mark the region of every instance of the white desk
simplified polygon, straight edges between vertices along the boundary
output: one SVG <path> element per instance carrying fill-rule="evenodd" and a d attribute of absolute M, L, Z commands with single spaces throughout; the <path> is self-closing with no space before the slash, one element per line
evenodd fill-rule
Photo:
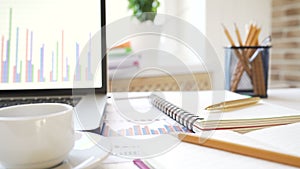
<path fill-rule="evenodd" d="M 293 89 L 272 89 L 268 90 L 268 98 L 264 99 L 266 102 L 283 106 L 295 109 L 300 110 L 300 88 L 297 88 Z M 102 168 L 113 169 L 125 169 L 123 168 L 130 169 L 139 169 L 132 163 L 134 162 L 128 161 L 130 162 L 126 162 L 111 164 L 104 164 L 103 163 Z"/>
<path fill-rule="evenodd" d="M 269 103 L 280 105 L 291 108 L 295 109 L 300 110 L 300 88 L 291 88 L 289 89 L 272 89 L 268 90 L 268 98 L 267 98 L 263 100 Z"/>

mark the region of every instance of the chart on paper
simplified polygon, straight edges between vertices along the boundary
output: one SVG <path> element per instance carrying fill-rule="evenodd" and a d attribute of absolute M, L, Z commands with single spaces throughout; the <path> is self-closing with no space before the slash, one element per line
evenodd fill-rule
<path fill-rule="evenodd" d="M 152 135 L 167 134 L 173 132 L 191 132 L 186 127 L 178 125 L 168 125 L 164 124 L 164 120 L 160 120 L 162 121 L 156 122 L 159 124 L 143 125 L 129 125 L 128 123 L 126 128 L 114 128 L 110 126 L 111 121 L 109 122 L 104 123 L 102 133 L 102 135 L 107 136 L 135 136 L 148 135 Z M 127 124 L 126 123 L 125 120 L 123 126 Z"/>
<path fill-rule="evenodd" d="M 137 121 L 135 121 L 129 120 L 121 116 L 120 112 L 116 111 L 116 110 L 112 104 L 108 104 L 106 108 L 106 115 L 102 128 L 101 134 L 104 136 L 109 136 L 107 137 L 116 136 L 144 136 L 166 134 L 176 132 L 192 132 L 182 125 L 178 123 L 169 117 L 162 113 L 160 114 L 162 115 L 157 118 L 153 119 L 144 119 Z M 146 109 L 148 107 L 152 105 L 144 104 L 141 102 L 137 103 L 136 101 L 137 104 L 145 106 Z"/>

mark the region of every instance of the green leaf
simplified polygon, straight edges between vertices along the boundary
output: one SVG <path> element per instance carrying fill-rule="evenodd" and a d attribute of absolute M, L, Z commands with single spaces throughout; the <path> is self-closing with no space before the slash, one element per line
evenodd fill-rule
<path fill-rule="evenodd" d="M 145 22 L 143 21 L 149 20 L 153 21 L 154 20 L 157 13 L 157 9 L 160 5 L 160 2 L 157 0 L 128 0 L 129 4 L 128 5 L 128 9 L 133 11 L 132 12 L 133 17 L 135 17 L 141 22 Z"/>

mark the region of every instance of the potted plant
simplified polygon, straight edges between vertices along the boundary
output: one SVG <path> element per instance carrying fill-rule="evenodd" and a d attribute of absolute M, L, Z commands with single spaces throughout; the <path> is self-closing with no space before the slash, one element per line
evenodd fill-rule
<path fill-rule="evenodd" d="M 153 22 L 157 13 L 157 10 L 160 5 L 160 2 L 157 0 L 128 0 L 129 3 L 128 8 L 128 9 L 133 11 L 132 16 L 138 19 L 140 22 L 151 21 Z"/>

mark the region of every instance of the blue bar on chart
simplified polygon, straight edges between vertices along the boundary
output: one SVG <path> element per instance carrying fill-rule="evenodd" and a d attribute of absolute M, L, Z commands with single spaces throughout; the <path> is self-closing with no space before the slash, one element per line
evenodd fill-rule
<path fill-rule="evenodd" d="M 162 134 L 167 134 L 167 130 L 164 128 L 158 128 L 159 133 Z"/>
<path fill-rule="evenodd" d="M 152 135 L 159 134 L 157 130 L 151 129 L 151 133 Z"/>
<path fill-rule="evenodd" d="M 76 41 L 76 64 L 75 71 L 74 80 L 79 81 L 81 80 L 81 65 L 79 64 L 80 62 L 79 54 L 80 56 L 79 51 L 79 45 Z"/>
<path fill-rule="evenodd" d="M 45 46 L 44 43 L 40 49 L 40 69 L 38 71 L 38 81 L 41 82 L 45 82 L 44 73 L 44 48 Z"/>
<path fill-rule="evenodd" d="M 87 59 L 88 63 L 86 70 L 86 80 L 92 80 L 93 75 L 91 71 L 91 56 L 92 58 L 91 53 L 92 50 L 91 45 L 92 45 L 91 42 L 92 44 L 91 39 L 91 32 L 89 35 L 89 47 Z"/>
<path fill-rule="evenodd" d="M 145 135 L 150 135 L 150 130 L 148 126 L 144 126 L 146 127 L 142 128 L 142 133 Z"/>
<path fill-rule="evenodd" d="M 68 61 L 68 57 L 66 57 L 66 62 L 64 62 L 64 58 L 65 60 L 64 55 L 64 30 L 62 30 L 62 34 L 61 39 L 62 37 L 61 42 L 61 50 L 62 66 L 62 76 L 63 74 L 62 78 L 64 78 L 61 80 L 65 81 L 69 81 L 69 68 Z M 65 72 L 65 77 L 64 75 Z"/>
<path fill-rule="evenodd" d="M 17 26 L 16 33 L 16 57 L 15 64 L 13 68 L 13 81 L 16 82 L 20 82 L 21 80 L 21 75 L 22 65 L 22 61 L 20 61 L 20 70 L 19 68 L 20 73 L 18 73 L 18 62 L 19 64 L 18 55 L 19 39 L 19 29 Z"/>
<path fill-rule="evenodd" d="M 28 37 L 29 31 L 27 28 L 26 35 L 26 55 L 25 53 L 26 57 L 26 82 L 33 82 L 33 73 L 34 65 L 32 64 L 32 60 L 33 44 L 33 33 L 31 30 L 30 37 L 30 57 L 28 60 Z"/>
<path fill-rule="evenodd" d="M 132 128 L 125 129 L 126 133 L 125 131 L 126 135 L 134 135 L 133 130 Z"/>
<path fill-rule="evenodd" d="M 168 133 L 173 132 L 174 132 L 174 131 L 173 127 L 166 125 L 164 125 L 164 126 Z"/>
<path fill-rule="evenodd" d="M 70 67 L 68 63 L 68 56 L 66 59 L 65 67 L 65 71 L 66 69 L 65 74 L 66 74 L 64 78 L 64 81 L 69 81 L 69 77 Z"/>

